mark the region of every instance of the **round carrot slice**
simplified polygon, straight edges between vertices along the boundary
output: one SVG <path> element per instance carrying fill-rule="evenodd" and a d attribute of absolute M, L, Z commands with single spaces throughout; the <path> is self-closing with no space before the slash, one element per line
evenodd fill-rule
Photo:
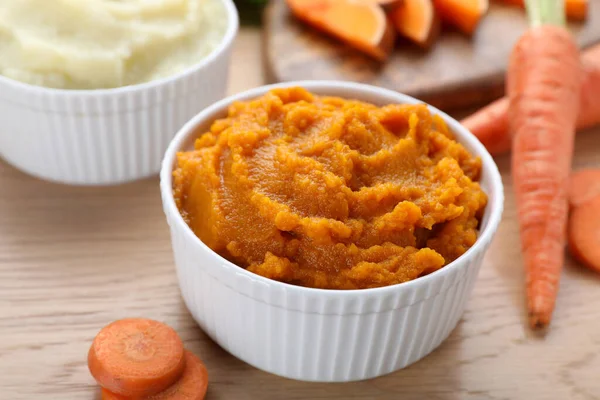
<path fill-rule="evenodd" d="M 113 393 L 103 388 L 101 391 L 101 400 L 129 400 L 129 398 Z"/>
<path fill-rule="evenodd" d="M 147 398 L 147 400 L 201 400 L 205 398 L 208 386 L 208 374 L 205 366 L 199 358 L 189 351 L 185 351 L 186 366 L 182 377 L 173 385 L 166 390 L 162 392 Z"/>
<path fill-rule="evenodd" d="M 206 368 L 199 358 L 187 350 L 185 353 L 186 365 L 183 375 L 177 382 L 163 392 L 150 396 L 141 398 L 140 400 L 203 400 L 206 394 L 208 385 L 208 374 Z M 127 398 L 103 389 L 102 392 L 102 400 L 127 400 Z"/>
<path fill-rule="evenodd" d="M 179 379 L 184 371 L 185 363 L 183 344 L 177 333 L 170 327 L 160 322 L 146 319 L 123 319 L 112 323 L 103 328 L 95 338 L 88 355 L 88 366 L 91 373 L 100 386 L 114 393 L 129 397 L 141 397 L 153 395 L 167 389 Z"/>
<path fill-rule="evenodd" d="M 600 196 L 600 169 L 584 169 L 573 173 L 570 178 L 569 195 L 569 200 L 572 207 L 577 207 L 582 205 L 599 196 Z"/>
<path fill-rule="evenodd" d="M 569 228 L 569 249 L 573 257 L 591 269 L 600 272 L 600 236 L 600 197 L 597 197 L 574 209 L 573 213 L 571 214 Z"/>

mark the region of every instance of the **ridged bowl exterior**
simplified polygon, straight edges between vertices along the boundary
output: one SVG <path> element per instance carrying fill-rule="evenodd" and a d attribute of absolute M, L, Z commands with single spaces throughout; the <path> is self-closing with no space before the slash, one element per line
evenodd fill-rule
<path fill-rule="evenodd" d="M 310 289 L 280 283 L 251 273 L 230 263 L 212 251 L 197 238 L 185 223 L 174 205 L 171 178 L 176 150 L 187 149 L 194 137 L 215 118 L 223 115 L 230 97 L 204 111 L 179 132 L 166 154 L 161 173 L 161 189 L 164 208 L 170 230 L 179 283 L 185 303 L 200 326 L 211 338 L 230 353 L 253 366 L 272 373 L 297 380 L 331 382 L 363 380 L 383 375 L 405 367 L 423 358 L 442 343 L 458 323 L 471 292 L 483 259 L 500 221 L 503 205 L 503 190 L 500 176 L 492 159 L 479 142 L 455 121 L 441 113 L 462 142 L 472 151 L 482 156 L 484 166 L 481 184 L 491 198 L 483 220 L 483 228 L 477 243 L 464 255 L 439 271 L 408 283 L 376 289 L 345 291 Z M 407 103 L 416 101 L 398 93 L 357 84 L 333 82 L 296 82 L 276 86 L 301 85 L 316 93 L 356 98 L 381 104 L 390 102 Z M 237 101 L 263 94 L 268 88 L 258 89 L 236 96 Z"/>
<path fill-rule="evenodd" d="M 187 121 L 204 108 L 225 96 L 227 87 L 229 64 L 232 43 L 238 28 L 237 11 L 231 0 L 222 0 L 228 11 L 228 29 L 220 45 L 200 63 L 175 76 L 139 85 L 106 90 L 84 91 L 51 89 L 24 84 L 0 76 L 0 156 L 15 167 L 29 174 L 46 180 L 75 185 L 106 185 L 122 183 L 158 174 L 165 151 L 174 135 Z"/>

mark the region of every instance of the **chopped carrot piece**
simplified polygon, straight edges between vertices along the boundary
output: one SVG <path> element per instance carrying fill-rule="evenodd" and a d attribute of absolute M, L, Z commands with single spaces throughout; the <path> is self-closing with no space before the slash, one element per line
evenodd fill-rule
<path fill-rule="evenodd" d="M 393 49 L 395 38 L 395 31 L 382 8 L 373 2 L 352 0 L 287 0 L 287 3 L 295 16 L 310 25 L 333 36 L 379 61 L 383 61 L 388 58 Z"/>
<path fill-rule="evenodd" d="M 571 207 L 578 207 L 600 196 L 600 169 L 585 169 L 573 173 L 570 178 L 569 195 L 569 199 Z"/>
<path fill-rule="evenodd" d="M 588 10 L 588 0 L 565 0 L 565 10 L 566 14 L 569 19 L 578 20 L 583 20 L 587 18 Z M 506 3 L 524 7 L 524 0 L 502 0 Z"/>
<path fill-rule="evenodd" d="M 483 16 L 487 13 L 489 6 L 488 0 L 434 0 L 434 4 L 440 14 L 443 21 L 455 26 L 466 34 L 472 35 Z"/>
<path fill-rule="evenodd" d="M 437 11 L 433 5 L 432 0 L 405 0 L 403 4 L 397 7 L 390 13 L 390 17 L 398 32 L 421 46 L 426 48 L 430 46 L 438 35 L 440 31 L 441 23 Z"/>
<path fill-rule="evenodd" d="M 567 17 L 576 20 L 584 20 L 587 18 L 588 10 L 588 0 L 567 0 L 566 7 L 566 11 Z"/>
<path fill-rule="evenodd" d="M 573 257 L 589 268 L 600 273 L 600 247 L 598 244 L 600 241 L 600 197 L 597 197 L 580 206 L 575 208 L 570 218 L 569 229 L 569 249 Z"/>
<path fill-rule="evenodd" d="M 146 319 L 124 319 L 113 322 L 102 329 L 95 338 L 88 354 L 88 366 L 92 375 L 101 386 L 120 395 L 135 397 L 148 396 L 163 391 L 176 382 L 182 375 L 185 365 L 184 348 L 181 340 L 175 331 L 170 327 L 160 322 Z"/>
<path fill-rule="evenodd" d="M 185 351 L 186 365 L 183 375 L 177 382 L 164 391 L 154 395 L 146 397 L 138 398 L 138 400 L 200 400 L 204 399 L 207 391 L 208 383 L 208 373 L 202 361 L 189 351 Z M 113 393 L 103 388 L 102 393 L 102 400 L 127 400 L 127 398 Z"/>
<path fill-rule="evenodd" d="M 360 1 L 367 2 L 377 4 L 383 7 L 386 9 L 392 8 L 401 4 L 406 0 L 362 0 Z"/>

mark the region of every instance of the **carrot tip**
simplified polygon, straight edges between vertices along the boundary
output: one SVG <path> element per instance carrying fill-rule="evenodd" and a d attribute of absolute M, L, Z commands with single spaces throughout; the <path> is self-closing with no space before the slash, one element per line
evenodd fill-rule
<path fill-rule="evenodd" d="M 530 312 L 529 315 L 529 324 L 532 330 L 536 331 L 537 332 L 544 333 L 548 327 L 550 321 L 545 317 L 534 312 Z"/>

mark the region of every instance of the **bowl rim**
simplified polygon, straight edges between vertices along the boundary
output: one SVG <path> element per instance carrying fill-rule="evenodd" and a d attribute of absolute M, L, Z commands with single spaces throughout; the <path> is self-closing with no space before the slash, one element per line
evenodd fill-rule
<path fill-rule="evenodd" d="M 339 298 L 360 295 L 383 295 L 402 290 L 408 290 L 416 286 L 424 285 L 443 278 L 457 269 L 466 267 L 470 264 L 463 261 L 472 257 L 491 241 L 501 220 L 504 206 L 504 188 L 499 170 L 491 155 L 474 135 L 453 118 L 436 108 L 427 104 L 431 112 L 442 117 L 462 143 L 466 143 L 482 160 L 482 169 L 488 177 L 490 184 L 488 205 L 492 208 L 486 211 L 489 215 L 486 227 L 480 233 L 474 245 L 458 258 L 442 268 L 425 276 L 403 283 L 374 288 L 345 290 L 313 288 L 294 285 L 270 279 L 248 271 L 231 262 L 212 250 L 196 236 L 184 220 L 175 204 L 172 188 L 172 175 L 177 153 L 192 135 L 197 134 L 196 127 L 202 124 L 215 113 L 226 112 L 228 106 L 235 101 L 243 101 L 260 96 L 272 89 L 299 86 L 309 90 L 317 90 L 324 94 L 329 90 L 346 90 L 350 93 L 344 98 L 353 97 L 359 99 L 361 94 L 377 97 L 396 98 L 399 104 L 426 104 L 410 96 L 391 90 L 360 83 L 341 81 L 313 80 L 292 81 L 261 86 L 229 96 L 207 107 L 185 124 L 172 139 L 161 163 L 160 180 L 160 188 L 164 211 L 169 225 L 173 223 L 177 225 L 170 228 L 180 230 L 192 244 L 211 256 L 214 261 L 227 273 L 236 274 L 271 288 L 306 294 L 335 296 Z"/>
<path fill-rule="evenodd" d="M 16 90 L 26 90 L 33 94 L 63 96 L 79 96 L 83 97 L 102 96 L 109 96 L 123 93 L 149 90 L 154 88 L 189 76 L 215 61 L 223 52 L 230 48 L 237 34 L 239 27 L 239 17 L 237 9 L 232 0 L 218 0 L 225 8 L 227 19 L 227 27 L 223 36 L 215 48 L 208 54 L 198 62 L 188 66 L 175 74 L 170 75 L 149 81 L 136 84 L 111 88 L 89 89 L 67 89 L 47 87 L 28 83 L 13 79 L 0 74 L 0 85 L 4 85 Z"/>

